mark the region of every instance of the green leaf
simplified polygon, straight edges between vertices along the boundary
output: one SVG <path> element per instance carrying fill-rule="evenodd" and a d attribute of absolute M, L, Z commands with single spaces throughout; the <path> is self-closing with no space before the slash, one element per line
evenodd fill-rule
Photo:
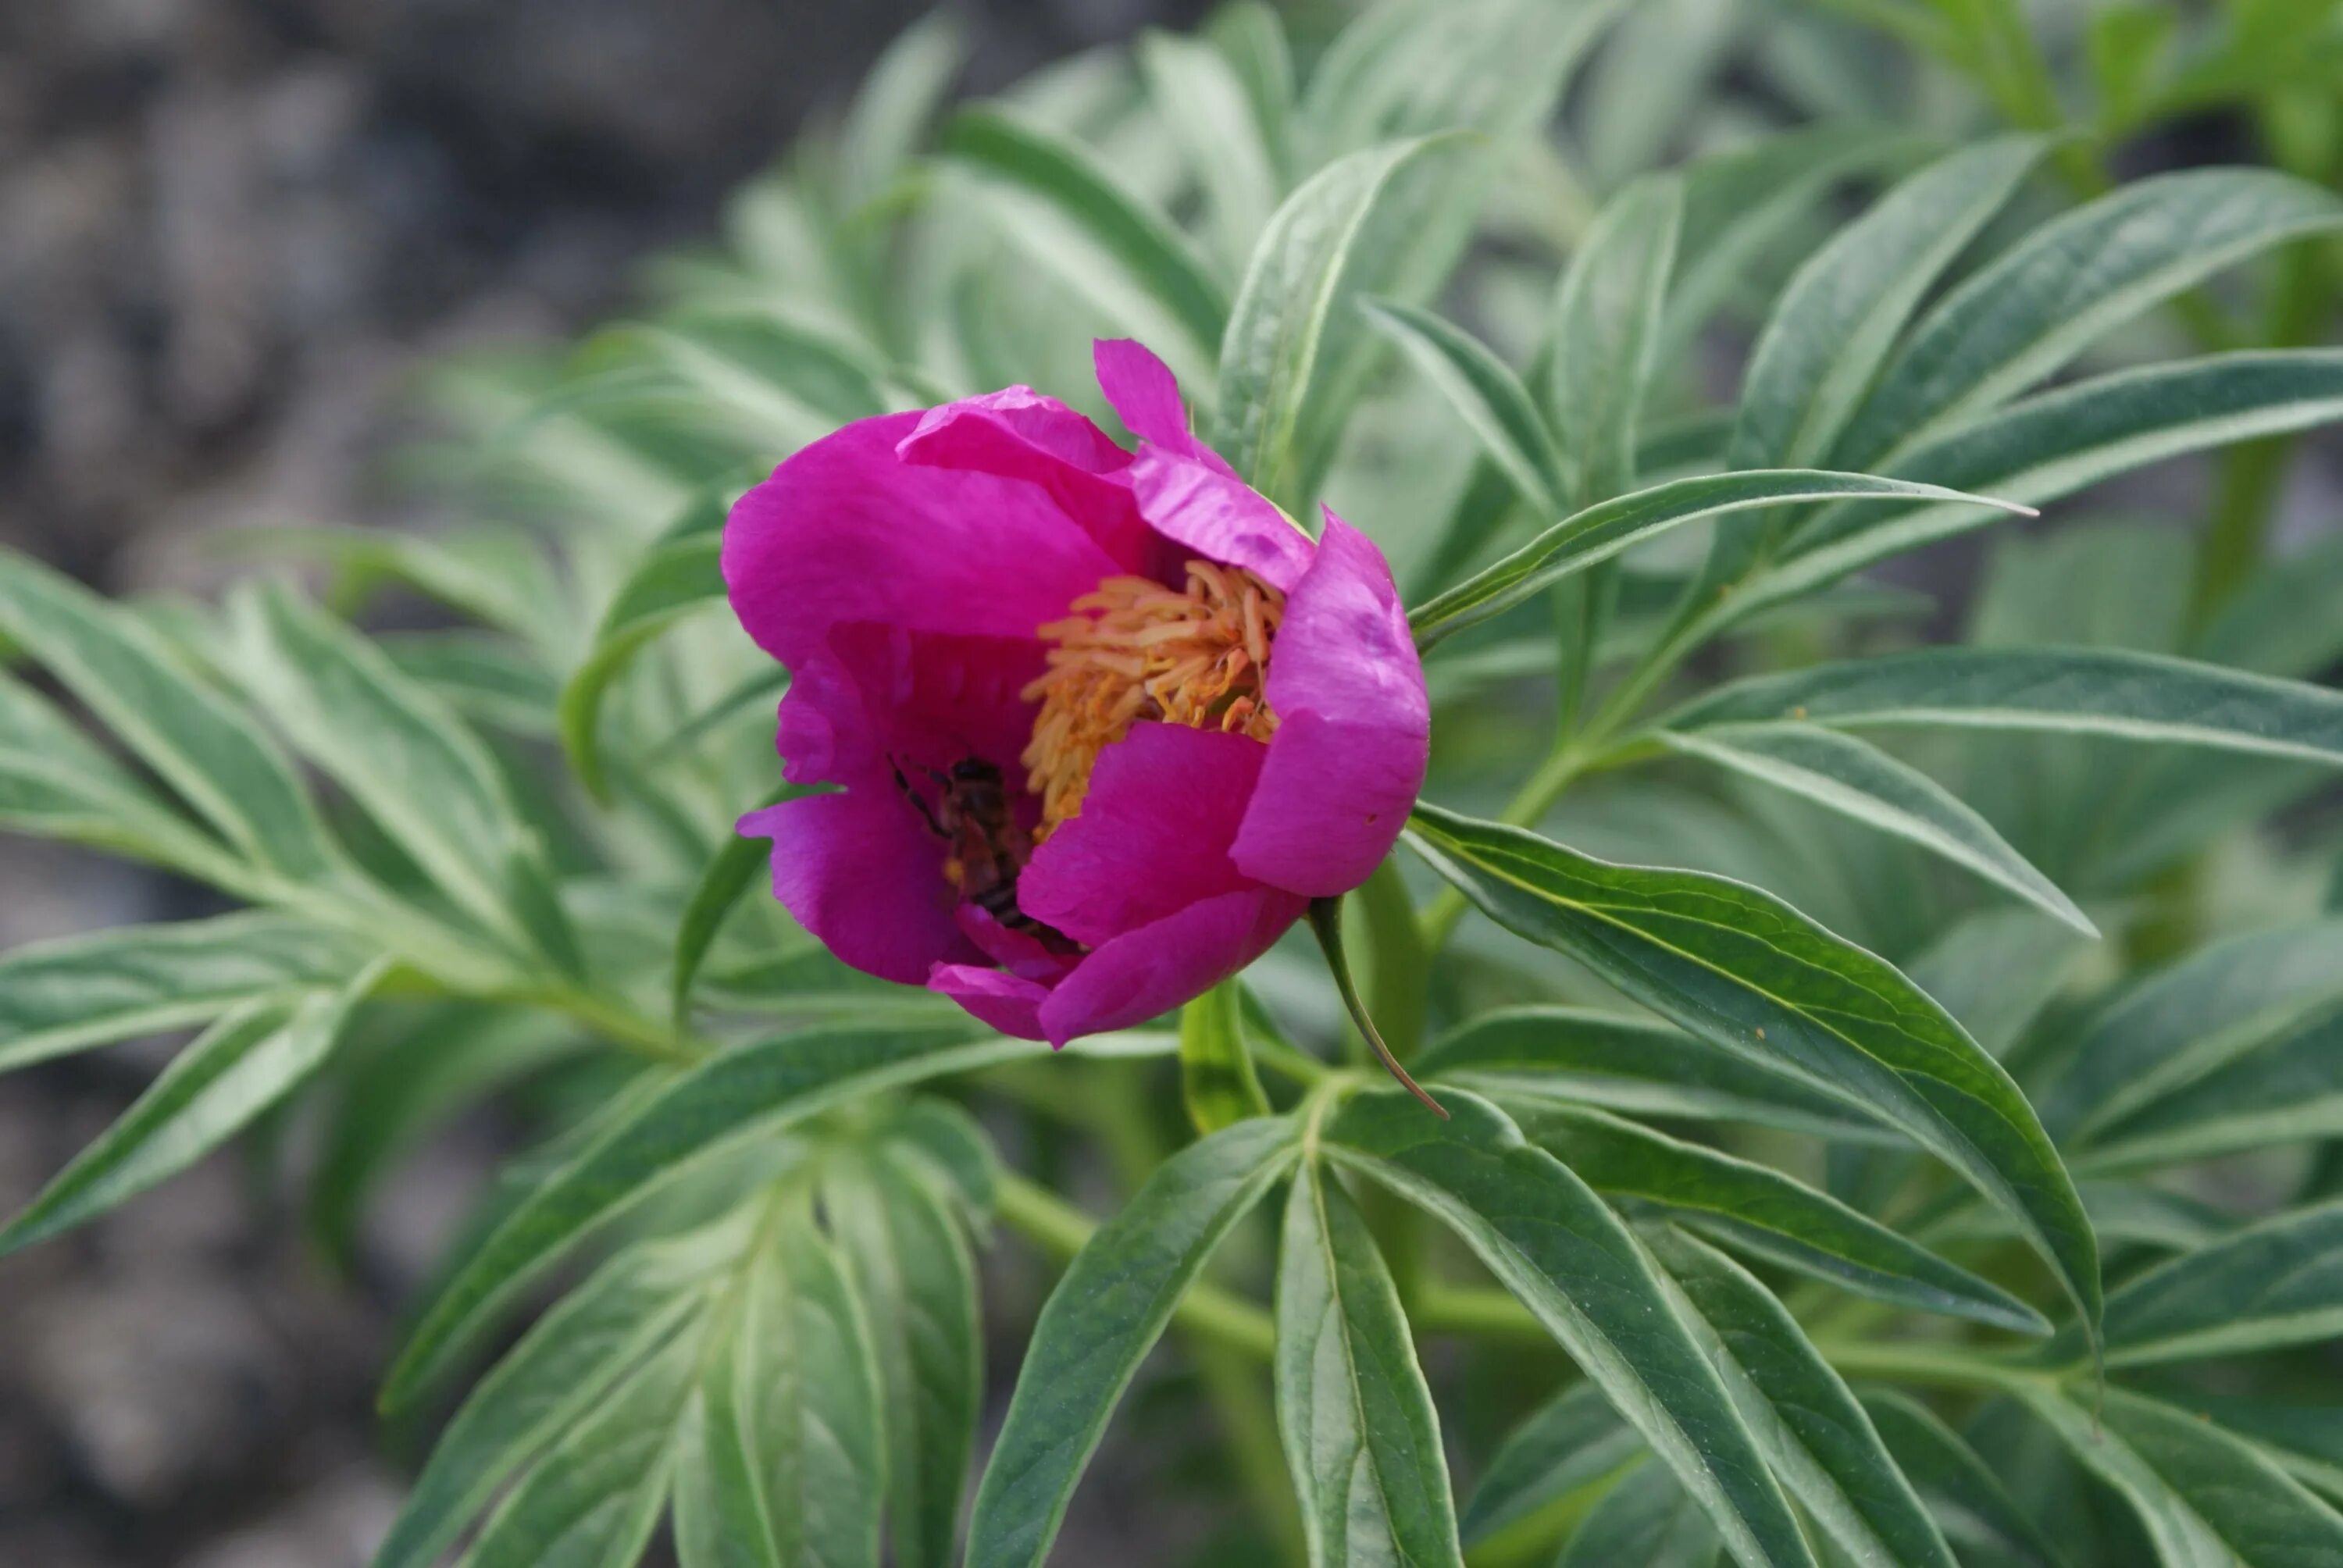
<path fill-rule="evenodd" d="M 1907 320 L 1939 275 L 2005 204 L 2039 160 L 2048 144 L 2042 136 L 2011 135 L 1952 153 L 1900 183 L 1860 218 L 1848 225 L 1802 266 L 1778 301 L 1752 354 L 1726 461 L 1735 469 L 1815 466 L 1827 461 L 1850 415 L 1872 383 Z"/>
<path fill-rule="evenodd" d="M 523 529 L 471 524 L 434 536 L 384 528 L 258 527 L 235 529 L 226 543 L 241 553 L 274 560 L 315 559 L 336 568 L 337 579 L 325 598 L 337 609 L 350 614 L 381 580 L 396 581 L 544 650 L 565 649 L 574 637 L 565 594 L 541 544 Z"/>
<path fill-rule="evenodd" d="M 1923 1404 L 1894 1391 L 1874 1390 L 1859 1396 L 1863 1409 L 1892 1457 L 1955 1547 L 1975 1554 L 1970 1561 L 2000 1568 L 2063 1568 L 2058 1553 L 1974 1450 Z"/>
<path fill-rule="evenodd" d="M 1615 866 L 1577 854 L 1530 833 L 1418 807 L 1409 841 L 1493 920 L 1578 959 L 1625 994 L 1719 1045 L 1788 1070 L 1819 1089 L 1853 1100 L 1945 1161 L 2020 1223 L 2096 1334 L 2101 1296 L 2096 1245 L 2071 1178 L 2014 1081 L 1939 1007 L 1891 965 L 1837 938 L 1764 891 L 1704 873 Z"/>
<path fill-rule="evenodd" d="M 1554 1568 L 1614 1568 L 1631 1563 L 1642 1568 L 1712 1568 L 1718 1552 L 1718 1533 L 1664 1465 L 1648 1464 L 1637 1469 L 1602 1500 L 1573 1535 Z"/>
<path fill-rule="evenodd" d="M 884 1156 L 936 1188 L 955 1203 L 969 1223 L 980 1229 L 990 1221 L 997 1204 L 1001 1163 L 990 1136 L 974 1116 L 953 1101 L 923 1095 L 907 1103 L 878 1131 Z"/>
<path fill-rule="evenodd" d="M 2096 1419 L 2064 1395 L 2028 1385 L 2023 1392 L 2027 1407 L 2055 1431 L 2076 1458 L 2125 1497 L 2167 1568 L 2236 1564 L 2242 1568 L 2314 1568 L 2343 1559 L 2343 1519 L 2247 1444 L 2194 1415 L 2123 1389 L 2108 1388 Z"/>
<path fill-rule="evenodd" d="M 71 1161 L 0 1233 L 0 1255 L 57 1235 L 176 1175 L 226 1142 L 291 1091 L 320 1064 L 332 1048 L 351 1010 L 378 981 L 384 967 L 377 963 L 342 990 L 243 1003 L 184 1050 L 109 1129 Z"/>
<path fill-rule="evenodd" d="M 682 618 L 724 597 L 725 588 L 720 569 L 721 534 L 690 534 L 655 545 L 637 565 L 613 598 L 595 634 L 591 650 L 564 687 L 558 711 L 562 743 L 574 770 L 598 799 L 608 800 L 608 783 L 600 751 L 601 708 L 609 687 L 640 652 Z"/>
<path fill-rule="evenodd" d="M 551 672 L 518 645 L 496 634 L 458 630 L 443 632 L 407 632 L 377 636 L 377 646 L 401 673 L 430 690 L 469 722 L 534 741 L 557 739 L 556 709 L 560 687 Z"/>
<path fill-rule="evenodd" d="M 79 843 L 204 874 L 205 868 L 233 860 L 225 846 L 166 803 L 95 745 L 43 697 L 0 671 L 0 829 Z"/>
<path fill-rule="evenodd" d="M 2343 999 L 2343 918 L 2241 935 L 2204 948 L 2137 983 L 2088 1024 L 2066 1067 L 2041 1099 L 2045 1123 L 2070 1140 L 2111 1124 L 2268 1039 L 2273 1019 L 2288 1020 L 2327 1000 Z"/>
<path fill-rule="evenodd" d="M 235 708 L 191 676 L 161 637 L 131 614 L 45 567 L 13 552 L 0 552 L 0 630 L 18 642 L 147 765 L 246 857 L 299 881 L 318 881 L 337 874 L 343 862 L 327 840 L 308 796 L 286 759 Z"/>
<path fill-rule="evenodd" d="M 2343 1134 L 2343 1010 L 2329 1004 L 2260 1036 L 2251 1027 L 2203 1042 L 2179 1064 L 2202 1075 L 2154 1074 L 2163 1093 L 2127 1114 L 2107 1123 L 2092 1119 L 2078 1164 L 2100 1170 L 2163 1166 Z M 2205 1058 L 2233 1044 L 2239 1053 L 2226 1065 L 2209 1065 Z"/>
<path fill-rule="evenodd" d="M 452 1001 L 419 1009 L 410 1025 L 338 1070 L 321 1098 L 330 1098 L 308 1184 L 305 1225 L 318 1251 L 347 1275 L 352 1270 L 368 1201 L 383 1176 L 437 1126 L 508 1086 L 589 1046 L 572 1022 L 552 1012 Z"/>
<path fill-rule="evenodd" d="M 1686 1235 L 1661 1228 L 1646 1238 L 1659 1260 L 1674 1277 L 1707 1350 L 1782 1480 L 1825 1531 L 1859 1562 L 1956 1568 L 1949 1548 L 1852 1395 L 1791 1315 L 1764 1286 L 1730 1259 Z"/>
<path fill-rule="evenodd" d="M 1816 1190 L 1767 1167 L 1677 1140 L 1600 1111 L 1555 1106 L 1516 1114 L 1523 1134 L 1601 1192 L 1645 1200 L 1674 1210 L 1684 1221 L 1759 1258 L 1876 1299 L 2031 1333 L 2047 1333 L 2051 1326 L 2023 1302 Z"/>
<path fill-rule="evenodd" d="M 1141 35 L 1136 55 L 1160 117 L 1182 148 L 1205 198 L 1219 254 L 1232 271 L 1241 271 L 1282 196 L 1276 153 L 1261 123 L 1246 83 L 1226 55 L 1208 43 L 1151 30 Z"/>
<path fill-rule="evenodd" d="M 1541 516 L 1561 515 L 1571 488 L 1564 464 L 1533 397 L 1514 372 L 1484 344 L 1431 311 L 1396 302 L 1369 298 L 1360 301 L 1367 318 L 1402 347 L 1410 359 L 1451 404 L 1524 504 Z"/>
<path fill-rule="evenodd" d="M 1269 1115 L 1272 1108 L 1258 1079 L 1245 1036 L 1241 989 L 1232 979 L 1185 1005 L 1181 1013 L 1180 1043 L 1182 1100 L 1199 1134 L 1208 1134 L 1251 1117 Z"/>
<path fill-rule="evenodd" d="M 1571 499 L 1581 508 L 1624 494 L 1634 483 L 1639 413 L 1658 357 L 1662 307 L 1673 271 L 1684 195 L 1680 177 L 1649 176 L 1631 184 L 1602 207 L 1563 276 L 1554 307 L 1550 397 L 1554 419 L 1574 457 L 1577 484 Z"/>
<path fill-rule="evenodd" d="M 1503 1101 L 1582 1103 L 1637 1115 L 1745 1121 L 1829 1138 L 1876 1141 L 1891 1137 L 1839 1096 L 1817 1092 L 1779 1069 L 1654 1020 L 1578 1008 L 1531 1005 L 1482 1014 L 1440 1038 L 1416 1061 L 1425 1076 L 1462 1085 Z"/>
<path fill-rule="evenodd" d="M 1595 505 L 1557 522 L 1520 549 L 1410 611 L 1418 646 L 1425 649 L 1455 632 L 1520 604 L 1556 580 L 1605 560 L 1663 531 L 1689 522 L 1790 503 L 1847 498 L 1896 500 L 1922 499 L 2010 509 L 2005 503 L 1904 481 L 1815 471 L 1783 470 L 1684 477 Z"/>
<path fill-rule="evenodd" d="M 1662 741 L 1673 749 L 1700 758 L 1748 778 L 1772 784 L 1931 851 L 2007 890 L 2087 936 L 2097 938 L 2097 929 L 2059 889 L 2002 839 L 1986 819 L 1925 774 L 1857 739 L 1811 725 L 1715 726 L 1694 734 L 1663 733 Z"/>
<path fill-rule="evenodd" d="M 1762 1563 L 1813 1563 L 1788 1503 L 1770 1475 L 1756 1442 L 1639 1245 L 1602 1200 L 1552 1156 L 1528 1144 L 1503 1113 L 1473 1095 L 1451 1093 L 1452 1118 L 1443 1121 L 1391 1091 L 1369 1091 L 1350 1101 L 1325 1131 L 1325 1154 L 1360 1171 L 1443 1221 L 1534 1313 L 1707 1510 L 1742 1561 Z"/>
<path fill-rule="evenodd" d="M 2274 1347 L 2318 1342 L 2343 1332 L 2343 1203 L 2329 1203 L 2278 1215 L 2198 1250 L 2175 1257 L 2109 1294 L 2106 1338 L 2109 1365 L 2129 1365 L 2236 1355 Z"/>
<path fill-rule="evenodd" d="M 1643 1442 L 1593 1383 L 1581 1382 L 1534 1412 L 1513 1429 L 1490 1460 L 1463 1513 L 1461 1534 L 1467 1544 L 1476 1544 L 1579 1491 L 1613 1475 L 1643 1452 Z"/>
<path fill-rule="evenodd" d="M 492 755 L 445 705 L 401 675 L 374 645 L 279 586 L 246 593 L 235 602 L 235 666 L 239 677 L 281 732 L 329 775 L 453 899 L 496 931 L 573 974 L 581 969 L 575 940 L 555 897 L 541 838 L 525 823 Z"/>
<path fill-rule="evenodd" d="M 1285 1214 L 1276 1292 L 1278 1413 L 1288 1462 L 1300 1497 L 1312 1568 L 1375 1563 L 1463 1566 L 1438 1419 L 1414 1352 L 1400 1299 L 1363 1216 L 1338 1181 L 1312 1160 L 1295 1176 Z"/>
<path fill-rule="evenodd" d="M 2228 266 L 2286 240 L 2343 226 L 2343 201 L 2308 183 L 2259 169 L 2198 169 L 2135 181 L 2041 228 L 1972 276 L 1927 314 L 1852 417 L 1833 461 L 1848 467 L 1877 467 L 1957 422 L 2041 380 L 2113 327 Z"/>
<path fill-rule="evenodd" d="M 687 903 L 678 927 L 671 972 L 670 993 L 674 1016 L 680 1021 L 689 1015 L 692 988 L 709 951 L 732 910 L 772 860 L 772 847 L 769 839 L 735 836 L 727 839 L 702 873 Z M 828 791 L 827 785 L 785 785 L 764 800 L 765 807 Z"/>
<path fill-rule="evenodd" d="M 885 1089 L 1031 1054 L 1036 1046 L 995 1036 L 972 1038 L 976 1027 L 964 1022 L 920 1026 L 880 1023 L 812 1029 L 729 1050 L 668 1080 L 636 1099 L 538 1186 L 479 1247 L 426 1311 L 384 1383 L 382 1402 L 394 1410 L 410 1402 L 447 1364 L 488 1318 L 586 1231 L 681 1171 L 749 1138 L 766 1137 L 824 1111 Z"/>
<path fill-rule="evenodd" d="M 2028 505 L 2056 499 L 2122 473 L 2210 447 L 2318 426 L 2343 417 L 2343 352 L 2314 349 L 2240 352 L 2121 371 L 2046 392 L 1951 431 L 1895 461 L 1890 470 L 1906 478 L 1996 494 Z M 1791 537 L 1791 557 L 1735 596 L 1735 614 L 1743 614 L 1835 579 L 1863 566 L 1976 528 L 1985 519 L 1964 510 L 1936 506 L 1880 518 L 1835 507 L 1822 512 Z"/>
<path fill-rule="evenodd" d="M 882 1400 L 887 1504 L 897 1568 L 948 1568 L 952 1562 L 961 1503 L 982 1401 L 982 1352 L 975 1264 L 960 1225 L 942 1201 L 889 1158 L 838 1158 L 825 1174 L 822 1200 L 867 1311 Z"/>
<path fill-rule="evenodd" d="M 952 156 L 1026 190 L 1061 211 L 1126 270 L 1136 286 L 1159 303 L 1207 355 L 1220 343 L 1230 312 L 1221 286 L 1174 225 L 1079 144 L 997 106 L 961 110 L 947 126 L 942 148 Z"/>
<path fill-rule="evenodd" d="M 463 1568 L 623 1568 L 636 1561 L 656 1526 L 674 1468 L 679 1422 L 692 1393 L 702 1350 L 696 1335 L 679 1335 L 608 1392 L 585 1420 L 571 1430 L 498 1508 L 463 1563 Z"/>
<path fill-rule="evenodd" d="M 2343 1492 L 2343 1415 L 2332 1402 L 2313 1403 L 2206 1394 L 2190 1390 L 2161 1389 L 2158 1396 L 2199 1414 L 2266 1451 L 2292 1474 L 2334 1503 Z"/>
<path fill-rule="evenodd" d="M 1125 1208 L 1093 1234 L 1053 1291 L 1036 1324 L 1002 1431 L 977 1493 L 965 1561 L 967 1568 L 1036 1568 L 1047 1559 L 1073 1490 L 1125 1388 L 1219 1242 L 1294 1161 L 1296 1131 L 1289 1120 L 1256 1119 L 1239 1123 L 1191 1146 L 1161 1165 Z"/>
<path fill-rule="evenodd" d="M 2097 735 L 2194 745 L 2267 756 L 2343 764 L 2343 693 L 2186 660 L 2112 649 L 1939 648 L 1825 665 L 1734 682 L 1686 704 L 1661 721 L 1681 734 L 1727 724 L 1805 722 L 1833 726 L 1932 726 Z"/>
<path fill-rule="evenodd" d="M 9 1070 L 89 1047 L 202 1022 L 241 1005 L 286 1000 L 345 980 L 358 968 L 362 956 L 347 939 L 305 921 L 267 914 L 247 913 L 160 925 L 123 927 L 89 935 L 18 947 L 0 955 L 0 1070 Z"/>
<path fill-rule="evenodd" d="M 749 450 L 767 455 L 810 443 L 844 423 L 889 411 L 881 379 L 885 366 L 860 343 L 823 326 L 796 320 L 769 307 L 750 309 L 701 310 L 665 317 L 656 324 L 607 328 L 599 342 L 614 352 L 639 354 L 684 387 L 700 403 L 693 414 L 703 423 L 710 411 L 731 415 Z"/>
<path fill-rule="evenodd" d="M 706 1231 L 628 1250 L 604 1265 L 587 1282 L 564 1296 L 475 1389 L 440 1438 L 375 1560 L 373 1568 L 428 1568 L 508 1481 L 549 1443 L 600 1406 L 613 1385 L 662 1346 L 678 1339 L 706 1307 L 709 1278 L 733 1261 L 742 1242 L 738 1225 L 721 1224 Z"/>
<path fill-rule="evenodd" d="M 1315 175 L 1280 206 L 1256 246 L 1222 341 L 1215 443 L 1252 487 L 1290 509 L 1304 499 L 1331 437 L 1346 422 L 1360 345 L 1352 306 L 1359 296 L 1398 292 L 1403 298 L 1429 287 L 1410 273 L 1406 228 L 1420 222 L 1433 156 L 1454 146 L 1454 137 L 1429 136 L 1383 144 L 1347 156 Z"/>
<path fill-rule="evenodd" d="M 879 1568 L 887 1459 L 875 1352 L 852 1283 L 831 1246 L 805 1214 L 782 1222 L 749 1261 L 739 1323 L 730 1345 L 709 1359 L 701 1376 L 696 1422 L 686 1418 L 677 1481 L 676 1535 L 685 1568 Z"/>
<path fill-rule="evenodd" d="M 865 77 L 840 129 L 837 159 L 841 213 L 851 216 L 902 174 L 920 145 L 970 51 L 961 19 L 941 9 L 919 19 L 896 36 Z"/>

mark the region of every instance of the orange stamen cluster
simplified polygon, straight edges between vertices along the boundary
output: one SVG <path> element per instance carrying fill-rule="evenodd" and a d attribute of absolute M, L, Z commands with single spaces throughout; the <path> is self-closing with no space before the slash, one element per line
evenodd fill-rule
<path fill-rule="evenodd" d="M 1038 839 L 1081 811 L 1097 756 L 1137 722 L 1151 720 L 1242 734 L 1266 741 L 1278 727 L 1263 693 L 1268 658 L 1284 609 L 1283 596 L 1249 572 L 1202 561 L 1189 561 L 1183 591 L 1139 577 L 1114 577 L 1072 604 L 1069 617 L 1039 628 L 1038 636 L 1051 644 L 1047 671 L 1023 689 L 1023 698 L 1042 705 L 1021 759 L 1029 769 L 1028 788 L 1044 802 Z"/>

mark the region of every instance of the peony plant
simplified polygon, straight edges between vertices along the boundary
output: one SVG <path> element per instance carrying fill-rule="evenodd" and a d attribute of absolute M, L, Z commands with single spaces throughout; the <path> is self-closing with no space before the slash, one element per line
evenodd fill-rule
<path fill-rule="evenodd" d="M 947 19 L 909 32 L 842 112 L 732 203 L 719 244 L 661 260 L 641 314 L 560 354 L 449 364 L 407 471 L 468 520 L 438 532 L 275 531 L 283 566 L 206 606 L 108 602 L 28 557 L 0 555 L 0 826 L 157 866 L 234 907 L 0 953 L 0 1069 L 168 1030 L 194 1032 L 142 1097 L 0 1232 L 0 1250 L 68 1233 L 258 1126 L 324 1261 L 367 1263 L 372 1194 L 453 1119 L 491 1101 L 529 1134 L 418 1295 L 381 1398 L 405 1432 L 439 1423 L 377 1568 L 680 1562 L 687 1568 L 1033 1568 L 1041 1563 L 2288 1567 L 2343 1560 L 2343 875 L 2332 805 L 2343 744 L 2343 548 L 2280 505 L 2343 409 L 2335 6 L 1385 0 L 1359 15 L 1244 4 L 952 106 L 964 38 Z M 2236 164 L 2151 169 L 2182 116 L 2232 137 Z"/>

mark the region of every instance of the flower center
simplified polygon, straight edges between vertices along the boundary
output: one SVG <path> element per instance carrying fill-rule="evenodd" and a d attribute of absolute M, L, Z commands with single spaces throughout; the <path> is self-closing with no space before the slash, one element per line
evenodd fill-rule
<path fill-rule="evenodd" d="M 1038 840 L 1081 811 L 1098 754 L 1140 721 L 1160 721 L 1270 739 L 1279 724 L 1263 694 L 1267 661 L 1284 608 L 1283 595 L 1245 570 L 1192 560 L 1187 563 L 1184 591 L 1140 577 L 1114 577 L 1069 607 L 1072 613 L 1037 630 L 1050 648 L 1047 671 L 1023 689 L 1024 699 L 1041 703 L 1030 742 L 1020 759 L 1029 769 L 1028 789 L 1043 799 Z"/>

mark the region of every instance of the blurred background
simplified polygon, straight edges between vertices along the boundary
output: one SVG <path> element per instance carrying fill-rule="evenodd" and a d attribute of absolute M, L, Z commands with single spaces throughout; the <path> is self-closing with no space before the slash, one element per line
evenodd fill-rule
<path fill-rule="evenodd" d="M 199 588 L 227 566 L 205 541 L 225 527 L 272 522 L 397 523 L 409 507 L 382 465 L 409 430 L 404 397 L 417 364 L 450 351 L 556 339 L 619 308 L 646 253 L 712 228 L 722 195 L 772 158 L 807 116 L 835 108 L 925 0 L 5 0 L 0 6 L 0 537 L 116 593 Z M 365 1562 L 400 1495 L 370 1404 L 393 1318 L 503 1141 L 488 1126 L 412 1166 L 383 1196 L 363 1281 L 334 1282 L 233 1160 L 216 1160 L 81 1236 L 0 1262 L 0 1563 L 9 1568 L 334 1568 Z M 133 1097 L 167 1051 L 131 1049 L 0 1079 L 0 1207 L 13 1211 Z M 189 913 L 188 894 L 131 868 L 59 847 L 0 839 L 0 948 L 65 932 Z M 973 51 L 964 83 L 980 92 L 1070 52 L 1201 13 L 1193 0 L 998 0 L 959 5 Z"/>
<path fill-rule="evenodd" d="M 624 307 L 651 252 L 713 231 L 725 194 L 771 159 L 807 119 L 840 106 L 880 50 L 929 0 L 0 0 L 0 538 L 118 594 L 201 590 L 236 565 L 217 546 L 226 528 L 278 522 L 395 526 L 425 518 L 390 459 L 418 429 L 408 394 L 417 369 L 448 353 L 556 341 Z M 74 1236 L 0 1262 L 0 1568 L 358 1568 L 393 1513 L 419 1433 L 383 1432 L 371 1410 L 375 1377 L 439 1244 L 512 1140 L 512 1129 L 476 1118 L 403 1168 L 376 1204 L 355 1279 L 336 1278 L 245 1159 L 217 1159 Z M 1760 0 L 1638 0 L 1681 21 L 1641 31 L 1736 106 L 1703 125 L 1795 121 L 1875 85 L 1814 70 L 1766 33 Z M 0 1207 L 13 1211 L 136 1095 L 168 1050 L 130 1048 L 0 1077 Z M 57 847 L 0 839 L 0 949 L 67 931 L 203 912 L 193 893 L 134 869 Z M 983 94 L 1053 58 L 1202 16 L 1202 0 L 958 0 L 972 52 L 962 90 Z M 1059 1553 L 1067 1563 L 1172 1562 L 1205 1531 L 1149 1472 L 1120 1472 L 1111 1448 Z M 1631 102 L 1635 62 L 1622 62 L 1584 163 L 1598 184 L 1686 146 L 1666 94 Z M 2217 101 L 2125 142 L 2121 172 L 2263 157 L 2251 117 Z M 2276 536 L 2291 542 L 2343 519 L 2343 458 L 2328 437 L 2285 469 Z M 1042 1271 L 1000 1269 L 992 1390 L 1004 1396 Z M 2135 482 L 2167 512 L 2200 515 L 2214 464 L 2161 467 Z M 1978 560 L 1975 542 L 1923 556 L 1914 568 L 1956 603 Z M 2107 12 L 2196 14 L 2194 0 L 2104 5 Z M 1732 387 L 1742 340 L 1716 346 L 1715 380 Z"/>

